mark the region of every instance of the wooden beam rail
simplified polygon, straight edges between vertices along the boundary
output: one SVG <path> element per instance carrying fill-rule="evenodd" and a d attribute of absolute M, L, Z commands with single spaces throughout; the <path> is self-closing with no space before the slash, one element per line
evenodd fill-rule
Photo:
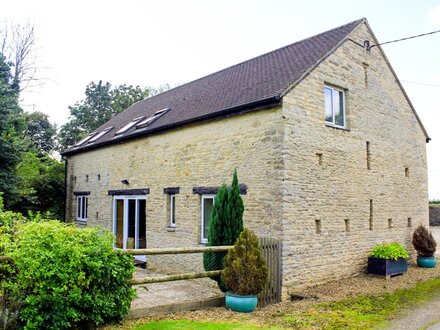
<path fill-rule="evenodd" d="M 122 250 L 126 253 L 132 255 L 154 255 L 175 254 L 188 254 L 193 253 L 216 252 L 220 252 L 227 251 L 234 246 L 207 246 L 205 247 L 179 248 L 162 248 L 140 249 L 130 249 Z"/>
<path fill-rule="evenodd" d="M 166 282 L 173 281 L 193 279 L 211 277 L 219 276 L 220 275 L 222 271 L 220 270 L 216 270 L 214 271 L 210 271 L 199 273 L 188 273 L 184 274 L 172 275 L 160 277 L 152 277 L 141 279 L 131 279 L 130 282 L 131 285 L 135 285 L 146 284 Z"/>

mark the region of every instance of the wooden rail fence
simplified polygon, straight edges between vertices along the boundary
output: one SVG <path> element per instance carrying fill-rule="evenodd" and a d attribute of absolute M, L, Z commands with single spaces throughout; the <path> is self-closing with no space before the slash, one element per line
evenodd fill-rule
<path fill-rule="evenodd" d="M 258 296 L 260 307 L 273 303 L 281 301 L 281 242 L 273 238 L 261 237 L 259 240 L 269 271 L 269 282 L 265 290 Z M 133 255 L 154 255 L 177 254 L 185 254 L 211 252 L 216 252 L 227 251 L 234 246 L 208 246 L 207 247 L 173 248 L 132 249 L 123 250 L 128 254 Z M 133 279 L 129 282 L 134 285 L 157 283 L 173 281 L 212 277 L 220 275 L 222 270 L 216 270 L 214 271 L 208 271 L 197 273 L 189 273 L 156 277 L 151 277 L 140 279 Z"/>

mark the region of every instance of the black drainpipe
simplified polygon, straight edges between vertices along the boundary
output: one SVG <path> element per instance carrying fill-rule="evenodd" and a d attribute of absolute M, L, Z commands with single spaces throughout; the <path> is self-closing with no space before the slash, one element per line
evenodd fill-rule
<path fill-rule="evenodd" d="M 62 160 L 64 161 L 64 196 L 63 215 L 63 221 L 66 222 L 67 222 L 67 214 L 66 210 L 67 204 L 67 168 L 68 163 L 67 158 L 64 157 L 66 156 L 62 156 Z"/>

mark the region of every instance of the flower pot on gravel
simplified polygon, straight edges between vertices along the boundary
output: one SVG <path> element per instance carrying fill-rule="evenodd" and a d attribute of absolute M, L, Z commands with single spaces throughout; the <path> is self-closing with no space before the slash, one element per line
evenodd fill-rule
<path fill-rule="evenodd" d="M 369 257 L 368 260 L 368 273 L 377 275 L 386 276 L 393 276 L 405 273 L 408 269 L 407 259 L 401 258 L 396 259 L 398 260 Z"/>
<path fill-rule="evenodd" d="M 368 273 L 373 274 L 380 275 L 388 277 L 405 273 L 408 269 L 408 264 L 407 262 L 408 254 L 405 248 L 401 244 L 397 243 L 386 244 L 378 245 L 374 248 L 370 255 L 368 259 Z"/>
<path fill-rule="evenodd" d="M 435 268 L 437 263 L 437 261 L 435 257 L 419 257 L 421 256 L 417 257 L 417 264 L 419 267 L 428 268 Z"/>
<path fill-rule="evenodd" d="M 257 295 L 240 295 L 234 294 L 228 291 L 225 296 L 225 303 L 227 308 L 233 311 L 245 313 L 248 313 L 254 311 L 257 305 L 258 300 Z"/>
<path fill-rule="evenodd" d="M 436 249 L 436 242 L 431 232 L 426 228 L 423 225 L 419 225 L 413 234 L 412 243 L 414 247 L 417 251 L 417 264 L 419 267 L 430 268 L 436 268 L 436 259 L 434 256 Z"/>

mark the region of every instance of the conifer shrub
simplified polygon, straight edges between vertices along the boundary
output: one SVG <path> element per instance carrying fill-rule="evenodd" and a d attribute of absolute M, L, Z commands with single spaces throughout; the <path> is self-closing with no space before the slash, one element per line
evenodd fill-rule
<path fill-rule="evenodd" d="M 221 277 L 223 282 L 228 290 L 234 294 L 243 295 L 256 295 L 262 291 L 267 283 L 268 279 L 268 270 L 261 247 L 259 245 L 258 239 L 253 232 L 246 228 L 242 232 L 231 250 L 228 251 L 225 260 L 225 265 Z"/>
<path fill-rule="evenodd" d="M 135 294 L 129 283 L 134 269 L 131 257 L 113 249 L 113 235 L 92 228 L 80 229 L 70 225 L 56 221 L 49 221 L 40 223 L 30 222 L 19 225 L 13 238 L 5 250 L 5 256 L 13 259 L 16 270 L 13 277 L 3 284 L 11 303 L 20 303 L 19 318 L 19 326 L 27 329 L 55 329 L 88 328 L 119 321 L 128 313 L 131 301 Z"/>
<path fill-rule="evenodd" d="M 235 169 L 233 177 L 232 184 L 229 188 L 224 184 L 220 187 L 216 196 L 215 195 L 211 218 L 208 230 L 208 241 L 207 246 L 218 246 L 233 245 L 243 229 L 243 219 L 244 205 L 240 193 L 237 172 Z M 217 270 L 223 269 L 226 252 L 206 252 L 203 257 L 204 267 L 206 271 Z M 218 283 L 220 289 L 225 292 L 226 290 L 222 282 L 220 277 L 214 278 Z"/>
<path fill-rule="evenodd" d="M 427 228 L 422 225 L 419 225 L 414 232 L 412 238 L 412 243 L 417 252 L 419 257 L 433 257 L 435 253 L 436 249 L 436 242 L 431 232 Z"/>

